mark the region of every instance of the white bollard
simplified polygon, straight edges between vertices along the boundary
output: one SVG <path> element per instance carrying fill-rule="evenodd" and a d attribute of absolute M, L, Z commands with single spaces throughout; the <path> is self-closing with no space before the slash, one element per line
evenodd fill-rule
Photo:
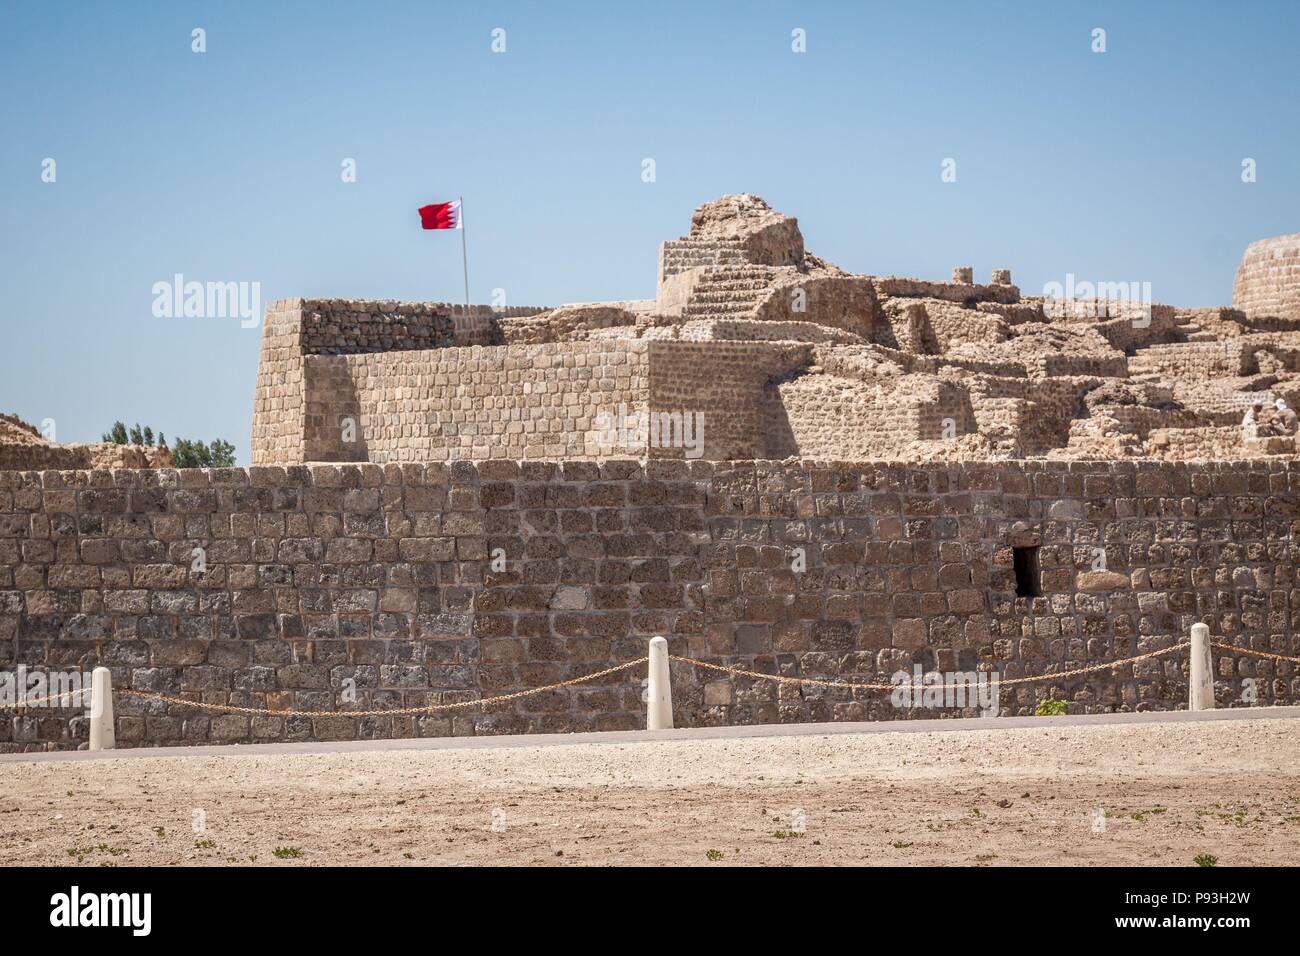
<path fill-rule="evenodd" d="M 647 730 L 671 729 L 673 725 L 670 676 L 667 640 L 657 635 L 649 643 L 648 694 Z"/>
<path fill-rule="evenodd" d="M 114 718 L 111 679 L 111 673 L 107 667 L 96 667 L 92 674 L 92 691 L 89 747 L 91 751 L 114 749 L 115 745 Z"/>
<path fill-rule="evenodd" d="M 1200 622 L 1191 626 L 1189 709 L 1193 711 L 1215 709 L 1212 661 L 1208 625 Z"/>

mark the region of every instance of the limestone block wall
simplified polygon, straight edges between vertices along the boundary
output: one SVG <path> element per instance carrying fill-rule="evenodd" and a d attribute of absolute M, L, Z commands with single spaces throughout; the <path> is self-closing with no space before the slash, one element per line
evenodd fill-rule
<path fill-rule="evenodd" d="M 886 301 L 879 320 L 871 340 L 888 348 L 915 355 L 939 353 L 940 348 L 929 320 L 928 312 L 921 301 L 895 298 Z"/>
<path fill-rule="evenodd" d="M 306 356 L 305 461 L 427 461 L 558 458 L 660 457 L 753 458 L 760 455 L 760 406 L 766 381 L 811 361 L 811 346 L 752 342 L 701 343 L 618 339 L 602 339 L 528 346 L 449 348 L 336 356 Z M 610 424 L 626 422 L 611 441 Z M 655 415 L 653 434 L 646 414 Z M 681 431 L 687 415 L 691 433 Z"/>
<path fill-rule="evenodd" d="M 869 337 L 881 319 L 881 310 L 870 279 L 856 276 L 807 276 L 790 269 L 779 276 L 771 290 L 755 305 L 754 316 L 757 320 L 777 322 L 809 322 Z"/>
<path fill-rule="evenodd" d="M 924 307 L 923 324 L 923 340 L 935 342 L 934 351 L 942 353 L 962 343 L 976 343 L 984 345 L 1006 339 L 1006 323 L 1000 316 L 966 308 L 940 299 L 921 299 L 916 301 Z"/>
<path fill-rule="evenodd" d="M 251 459 L 254 464 L 303 462 L 307 427 L 305 357 L 311 355 L 341 355 L 456 346 L 488 345 L 498 340 L 497 317 L 532 315 L 544 310 L 533 307 L 514 307 L 499 310 L 492 307 L 388 301 L 291 299 L 271 301 L 266 308 L 255 393 L 251 441 Z"/>
<path fill-rule="evenodd" d="M 975 420 L 966 391 L 954 383 L 912 376 L 881 380 L 871 385 L 826 374 L 810 374 L 772 383 L 765 392 L 763 453 L 767 458 L 803 457 L 817 458 L 833 454 L 888 457 L 892 454 L 915 454 L 914 443 L 960 437 L 975 430 Z"/>
<path fill-rule="evenodd" d="M 1251 317 L 1274 316 L 1287 319 L 1300 319 L 1300 233 L 1251 242 L 1245 251 L 1235 277 L 1231 304 Z"/>
<path fill-rule="evenodd" d="M 306 363 L 307 436 L 306 461 L 444 461 L 460 459 L 597 457 L 602 454 L 596 419 L 602 412 L 617 416 L 621 404 L 631 413 L 644 409 L 648 390 L 648 345 L 637 341 L 609 340 L 506 347 L 458 347 L 336 356 L 307 356 Z M 347 421 L 355 425 L 348 442 Z"/>
<path fill-rule="evenodd" d="M 1013 285 L 993 284 L 988 285 L 938 282 L 906 277 L 887 276 L 870 278 L 879 298 L 895 297 L 930 298 L 972 305 L 979 302 L 1013 304 L 1020 301 L 1020 290 Z"/>
<path fill-rule="evenodd" d="M 1123 354 L 1096 355 L 1048 354 L 1028 359 L 1025 363 L 1032 375 L 1049 378 L 1098 376 L 1103 377 L 1126 377 L 1129 372 L 1128 361 Z"/>
<path fill-rule="evenodd" d="M 1243 346 L 1244 339 L 1235 339 L 1224 342 L 1197 342 L 1157 345 L 1139 350 L 1128 362 L 1129 374 L 1157 373 L 1169 377 L 1194 381 L 1227 376 L 1239 376 L 1248 374 L 1251 368 L 1251 351 Z"/>
<path fill-rule="evenodd" d="M 1153 429 L 1195 429 L 1203 424 L 1195 413 L 1182 409 L 1167 410 L 1143 406 L 1129 405 L 1099 405 L 1093 408 L 1093 414 L 1105 416 L 1126 432 L 1145 439 Z"/>
<path fill-rule="evenodd" d="M 1274 460 L 1235 463 L 1055 462 L 932 465 L 769 462 L 525 462 L 0 473 L 0 668 L 110 669 L 116 686 L 184 695 L 192 700 L 270 709 L 339 709 L 336 718 L 224 715 L 119 696 L 116 733 L 121 746 L 635 728 L 642 725 L 641 673 L 630 672 L 503 706 L 427 716 L 349 717 L 346 710 L 460 701 L 547 685 L 641 656 L 651 635 L 667 635 L 671 652 L 766 673 L 886 682 L 896 670 L 992 668 L 1006 678 L 1064 670 L 1169 646 L 1204 619 L 1218 640 L 1296 655 L 1296 532 L 1300 462 Z M 674 664 L 677 725 L 953 716 L 954 710 L 897 710 L 886 694 L 733 678 Z M 1187 700 L 1185 656 L 1003 690 L 1003 713 L 1027 713 L 1041 697 L 1065 698 L 1081 711 L 1175 708 Z M 1296 702 L 1300 681 L 1292 666 L 1215 652 L 1218 705 L 1240 705 L 1244 679 L 1253 680 L 1260 704 Z M 85 719 L 76 712 L 33 709 L 0 715 L 0 749 L 70 748 L 85 740 Z M 1039 597 L 1017 597 L 1013 546 L 1037 546 Z M 488 557 L 499 547 L 508 561 L 495 571 Z M 194 549 L 206 551 L 205 571 L 194 571 Z M 1100 548 L 1109 573 L 1092 571 Z"/>
<path fill-rule="evenodd" d="M 738 238 L 714 238 L 708 239 L 687 237 L 661 242 L 658 257 L 658 285 L 661 289 L 667 280 L 686 271 L 708 267 L 746 265 L 749 261 L 743 246 L 743 241 Z"/>
<path fill-rule="evenodd" d="M 303 326 L 304 302 L 300 299 L 269 301 L 265 311 L 254 400 L 250 447 L 250 456 L 253 464 L 303 461 L 305 417 Z"/>
<path fill-rule="evenodd" d="M 171 465 L 171 455 L 167 449 L 149 446 L 122 445 L 104 442 L 59 444 L 40 442 L 9 444 L 0 442 L 0 470 L 65 469 L 92 468 L 132 468 L 165 467 Z"/>
<path fill-rule="evenodd" d="M 498 339 L 494 320 L 535 315 L 547 310 L 535 307 L 513 307 L 498 309 L 490 306 L 443 303 L 355 300 L 304 300 L 301 312 L 302 331 L 301 348 L 305 354 L 334 355 L 496 344 Z"/>
<path fill-rule="evenodd" d="M 1240 425 L 1214 427 L 1153 429 L 1150 433 L 1148 445 L 1152 456 L 1179 459 L 1247 459 L 1270 455 L 1294 455 L 1296 451 L 1295 436 L 1260 435 L 1252 439 L 1243 439 Z"/>
<path fill-rule="evenodd" d="M 635 326 L 637 315 L 621 305 L 584 304 L 568 306 L 526 317 L 495 319 L 499 340 L 474 344 L 539 344 L 595 337 L 606 330 Z"/>
<path fill-rule="evenodd" d="M 981 375 L 970 383 L 969 390 L 972 409 L 981 430 L 988 430 L 994 423 L 1005 422 L 1012 425 L 1014 434 L 1019 434 L 1023 453 L 1032 455 L 1041 454 L 1068 443 L 1072 420 L 1083 414 L 1083 394 L 1100 383 L 1098 379 L 1087 377 L 1069 377 L 1036 379 L 987 376 Z"/>
<path fill-rule="evenodd" d="M 712 460 L 762 458 L 766 422 L 763 417 L 764 392 L 768 382 L 812 362 L 812 345 L 714 341 L 706 343 L 658 341 L 649 343 L 649 407 L 654 414 L 698 414 L 703 426 L 703 457 Z M 686 448 L 662 447 L 648 451 L 659 458 L 686 458 Z"/>
<path fill-rule="evenodd" d="M 704 266 L 694 266 L 687 269 L 671 272 L 666 276 L 661 278 L 658 284 L 655 305 L 656 314 L 667 316 L 681 316 L 706 270 Z M 664 268 L 661 259 L 661 270 Z"/>
<path fill-rule="evenodd" d="M 1092 325 L 1115 348 L 1125 352 L 1138 348 L 1175 341 L 1177 333 L 1176 310 L 1171 306 L 1155 303 L 1144 306 L 1136 303 L 1124 303 L 1115 317 L 1096 322 Z M 1149 314 L 1144 310 L 1149 308 Z"/>

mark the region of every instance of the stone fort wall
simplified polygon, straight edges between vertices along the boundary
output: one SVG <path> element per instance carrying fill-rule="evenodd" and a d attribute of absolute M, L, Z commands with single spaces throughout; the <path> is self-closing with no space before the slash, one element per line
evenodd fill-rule
<path fill-rule="evenodd" d="M 273 710 L 393 707 L 465 700 L 550 684 L 641 656 L 651 635 L 667 635 L 673 653 L 769 673 L 882 681 L 898 669 L 997 669 L 1005 679 L 1129 656 L 1183 640 L 1192 622 L 1204 619 L 1218 638 L 1259 649 L 1297 654 L 1295 552 L 1300 463 L 1013 462 L 922 465 L 612 460 L 263 467 L 245 469 L 0 472 L 0 668 L 112 669 L 115 685 Z M 123 697 L 116 702 L 120 746 L 636 728 L 645 720 L 639 672 L 622 675 L 522 700 L 504 709 L 418 717 L 321 718 L 221 715 Z M 673 665 L 678 725 L 880 719 L 938 714 L 893 709 L 888 695 L 734 678 Z M 1003 713 L 1029 713 L 1038 697 L 1068 698 L 1081 710 L 1173 708 L 1186 700 L 1186 659 L 1178 655 L 1085 676 L 1003 689 Z M 1300 681 L 1289 665 L 1216 653 L 1216 691 L 1221 707 L 1239 700 L 1245 678 L 1255 680 L 1260 704 L 1296 702 Z M 0 749 L 72 748 L 86 737 L 85 718 L 36 708 L 0 719 Z M 1036 597 L 1016 596 L 1015 547 L 1034 548 Z M 341 700 L 347 682 L 356 682 L 356 704 Z"/>
<path fill-rule="evenodd" d="M 532 316 L 544 310 L 534 307 L 497 308 L 418 302 L 288 299 L 267 303 L 255 390 L 250 457 L 254 464 L 303 462 L 308 441 L 307 394 L 310 388 L 305 369 L 312 356 L 336 356 L 493 345 L 497 339 L 496 318 Z"/>
<path fill-rule="evenodd" d="M 617 341 L 486 348 L 475 347 L 334 356 L 314 355 L 306 357 L 306 439 L 303 458 L 308 461 L 445 461 L 460 458 L 584 458 L 598 455 L 597 415 L 624 407 L 644 410 L 648 386 L 648 355 L 644 344 Z M 350 434 L 340 425 L 350 420 L 356 426 Z"/>
<path fill-rule="evenodd" d="M 305 440 L 299 462 L 354 461 L 385 462 L 505 459 L 592 459 L 629 456 L 684 458 L 692 454 L 661 428 L 662 441 L 636 433 L 634 421 L 614 443 L 606 432 L 608 423 L 622 415 L 666 414 L 674 436 L 684 415 L 694 416 L 704 443 L 695 458 L 753 458 L 760 455 L 762 398 L 765 379 L 811 359 L 811 347 L 750 342 L 709 343 L 627 340 L 599 340 L 490 348 L 459 347 L 304 357 Z"/>

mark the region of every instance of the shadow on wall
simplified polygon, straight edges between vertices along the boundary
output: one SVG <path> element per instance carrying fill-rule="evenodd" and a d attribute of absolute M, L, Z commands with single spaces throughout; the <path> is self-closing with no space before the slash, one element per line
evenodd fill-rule
<path fill-rule="evenodd" d="M 762 387 L 760 399 L 759 451 L 764 459 L 779 460 L 801 456 L 801 447 L 781 391 L 781 385 L 808 376 L 814 359 L 813 354 L 809 354 L 806 360 L 790 367 L 780 374 L 770 376 Z"/>
<path fill-rule="evenodd" d="M 765 384 L 762 395 L 762 411 L 763 417 L 760 431 L 761 451 L 763 459 L 778 460 L 800 456 L 800 449 L 786 408 L 781 398 L 778 386 L 780 380 L 774 380 Z"/>
<path fill-rule="evenodd" d="M 352 368 L 348 356 L 305 356 L 304 371 L 306 402 L 304 457 L 306 461 L 327 462 L 370 462 L 367 438 L 362 427 L 360 403 Z"/>

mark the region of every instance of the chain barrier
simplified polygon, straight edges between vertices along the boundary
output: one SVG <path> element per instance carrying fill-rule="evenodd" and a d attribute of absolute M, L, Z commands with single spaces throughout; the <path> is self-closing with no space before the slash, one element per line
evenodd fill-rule
<path fill-rule="evenodd" d="M 363 710 L 281 710 L 204 702 L 167 694 L 124 688 L 113 691 L 121 696 L 214 712 L 266 716 L 319 718 L 418 715 L 486 707 L 585 683 L 649 663 L 649 656 L 644 656 L 615 666 L 557 683 L 504 695 L 431 705 Z M 673 655 L 669 655 L 669 660 L 711 671 L 786 684 L 862 690 L 895 690 L 899 685 L 892 683 L 860 682 L 770 674 Z M 1120 660 L 1099 663 L 1048 674 L 1002 679 L 997 682 L 1002 687 L 1062 679 L 1120 667 L 1188 650 L 1191 642 L 1184 641 L 1169 647 Z M 1300 665 L 1300 658 L 1245 648 L 1219 641 L 1212 641 L 1211 646 L 1227 652 Z M 7 705 L 0 704 L 0 711 L 17 710 L 74 695 L 89 695 L 88 689 L 63 692 Z M 934 689 L 963 688 L 967 684 L 925 685 Z"/>

